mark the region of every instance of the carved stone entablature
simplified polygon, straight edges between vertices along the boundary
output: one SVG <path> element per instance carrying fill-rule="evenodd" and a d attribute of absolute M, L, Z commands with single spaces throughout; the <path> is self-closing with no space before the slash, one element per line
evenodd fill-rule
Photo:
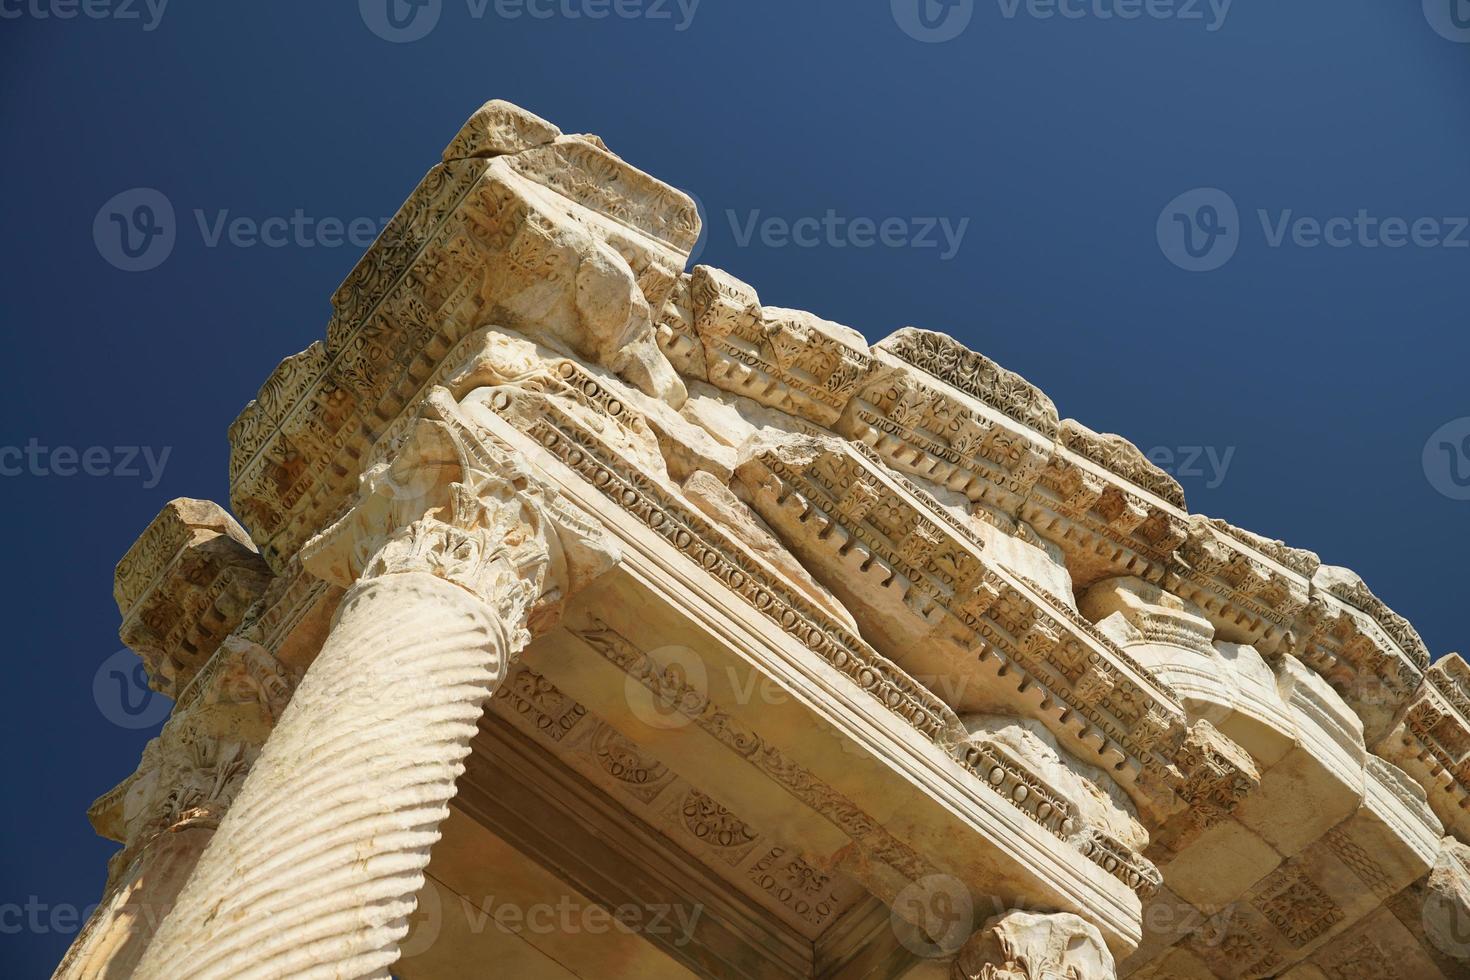
<path fill-rule="evenodd" d="M 1069 838 L 1079 829 L 1075 806 L 1044 782 L 1002 745 L 988 739 L 971 739 L 954 747 L 952 752 L 957 760 L 999 794 L 1009 800 L 1039 824 L 1058 837 Z"/>
<path fill-rule="evenodd" d="M 224 510 L 210 501 L 181 498 L 169 502 L 116 566 L 114 593 L 122 620 L 119 637 L 143 659 L 151 687 L 175 699 L 265 589 L 272 576 L 244 532 Z"/>
<path fill-rule="evenodd" d="M 334 296 L 327 341 L 283 363 L 231 428 L 231 503 L 273 567 L 280 568 L 305 540 L 336 516 L 353 494 L 366 452 L 395 419 L 412 413 L 445 353 L 482 323 L 494 320 L 611 367 L 642 389 L 678 404 L 684 387 L 657 348 L 653 318 L 673 294 L 700 227 L 694 202 L 582 137 L 546 137 L 551 126 L 523 111 L 492 104 L 455 141 L 466 145 L 429 173 Z"/>
<path fill-rule="evenodd" d="M 1007 416 L 1028 426 L 1050 440 L 1056 438 L 1059 428 L 1059 415 L 1051 399 L 1019 375 L 1002 367 L 983 355 L 967 349 L 948 335 L 913 327 L 905 327 L 875 345 L 905 362 L 965 393 Z"/>
<path fill-rule="evenodd" d="M 880 344 L 873 352 L 879 367 L 833 427 L 839 434 L 872 450 L 887 466 L 964 494 L 971 501 L 1005 515 L 1014 514 L 1036 483 L 1051 447 L 1034 432 L 985 402 L 942 383 L 898 357 Z"/>
<path fill-rule="evenodd" d="M 703 345 L 695 326 L 694 300 L 691 275 L 687 273 L 680 276 L 660 312 L 656 333 L 659 348 L 681 376 L 701 381 L 708 381 L 708 368 Z"/>
<path fill-rule="evenodd" d="M 509 386 L 496 389 L 484 403 L 731 589 L 735 593 L 932 740 L 943 743 L 954 738 L 959 724 L 952 711 L 940 700 L 875 651 L 863 639 L 832 619 L 740 543 L 623 455 L 606 439 L 575 417 L 559 399 L 531 389 Z M 611 419 L 623 426 L 640 424 L 639 412 L 617 401 L 604 405 Z M 575 398 L 573 386 L 564 386 L 564 398 Z"/>
<path fill-rule="evenodd" d="M 1086 827 L 1070 837 L 1069 841 L 1081 851 L 1084 856 L 1118 878 L 1143 899 L 1147 900 L 1158 893 L 1163 884 L 1163 878 L 1155 865 L 1150 861 L 1096 827 Z"/>
<path fill-rule="evenodd" d="M 1302 618 L 1304 627 L 1301 641 L 1293 652 L 1323 676 L 1360 715 L 1370 744 L 1386 733 L 1400 707 L 1414 694 L 1428 666 L 1428 654 L 1413 628 L 1371 595 L 1354 572 L 1332 566 L 1321 566 L 1312 580 L 1311 601 Z M 1388 625 L 1403 624 L 1391 632 Z"/>
<path fill-rule="evenodd" d="M 1464 693 L 1449 679 L 1463 669 L 1460 664 L 1441 669 L 1436 666 L 1414 694 L 1401 708 L 1392 726 L 1373 751 L 1403 770 L 1425 789 L 1430 806 L 1449 831 L 1461 837 L 1470 837 L 1470 716 L 1462 711 L 1455 698 L 1441 689 L 1449 686 L 1452 692 Z"/>
<path fill-rule="evenodd" d="M 1208 525 L 1222 534 L 1232 537 L 1257 552 L 1273 560 L 1293 572 L 1307 579 L 1311 579 L 1321 565 L 1320 557 L 1311 551 L 1292 547 L 1279 540 L 1270 539 L 1217 518 L 1205 518 Z"/>
<path fill-rule="evenodd" d="M 754 289 L 725 272 L 699 265 L 692 272 L 691 289 L 694 328 L 702 344 L 708 382 L 713 385 L 796 416 L 827 426 L 833 423 L 876 365 L 863 338 L 857 332 L 802 311 L 762 307 Z"/>
<path fill-rule="evenodd" d="M 1176 549 L 1186 540 L 1185 514 L 1165 500 L 1126 481 L 1091 460 L 1058 444 L 1048 459 L 1030 496 L 1017 515 L 1064 549 L 1079 581 L 1119 574 L 1131 574 L 1153 581 L 1162 581 Z"/>
<path fill-rule="evenodd" d="M 1003 744 L 992 738 L 977 736 L 953 747 L 951 751 L 955 758 L 993 790 L 1051 833 L 1076 847 L 1082 855 L 1122 882 L 1142 898 L 1152 897 L 1162 885 L 1162 878 L 1155 866 L 1140 854 L 1102 829 L 1084 822 L 1073 803 Z"/>
<path fill-rule="evenodd" d="M 1425 877 L 1442 832 L 1470 838 L 1470 666 L 1455 655 L 1431 667 L 1422 639 L 1355 576 L 1304 551 L 1187 510 L 1183 488 L 1127 440 L 1066 419 L 1036 386 L 944 335 L 907 327 L 872 347 L 854 331 L 806 312 L 763 306 L 754 288 L 713 267 L 683 271 L 700 229 L 692 199 L 625 163 L 595 136 L 569 135 L 520 108 L 492 101 L 473 115 L 337 292 L 324 339 L 280 365 L 231 427 L 231 499 L 248 535 L 212 504 L 174 501 L 117 568 L 124 637 L 177 708 L 136 773 L 92 808 L 98 830 L 123 842 L 130 876 L 148 875 L 166 830 L 193 830 L 184 895 L 140 977 L 182 976 L 184 964 L 257 954 L 331 973 L 346 961 L 386 970 L 473 738 L 526 749 L 568 793 L 598 786 L 647 833 L 660 834 L 801 937 L 783 955 L 814 953 L 822 976 L 849 972 L 821 955 L 829 925 L 861 934 L 864 916 L 939 869 L 1023 905 L 1022 886 L 1087 918 L 1016 913 L 991 921 L 954 965 L 955 978 L 1113 977 L 1106 941 L 1146 978 L 1428 976 L 1408 947 L 1444 939 L 1470 904 L 1464 856 Z M 664 630 L 722 666 L 749 667 L 789 698 L 755 705 L 728 686 L 700 693 L 646 641 Z M 639 685 L 688 716 L 682 735 L 657 730 L 630 708 Z M 1219 926 L 1150 936 L 1149 907 L 1174 902 Z M 626 565 L 577 602 L 567 600 L 617 559 L 611 533 L 631 547 Z M 324 945 L 319 936 L 364 908 L 385 918 Z M 312 850 L 352 858 L 322 895 Z M 311 781 L 341 765 L 314 805 L 298 806 Z M 1425 881 L 1455 892 L 1432 916 Z M 1428 955 L 1447 977 L 1470 959 Z"/>
<path fill-rule="evenodd" d="M 1219 752 L 1198 755 L 1196 771 L 1181 771 L 1174 759 L 1187 742 L 1182 710 L 1173 694 L 1070 607 L 984 556 L 983 545 L 960 518 L 856 448 L 831 440 L 797 439 L 781 444 L 753 445 L 736 474 L 754 506 L 812 572 L 844 602 L 879 648 L 959 710 L 1002 710 L 1038 718 L 1075 754 L 1108 770 L 1147 807 L 1190 814 L 1191 834 L 1224 814 L 1257 782 L 1250 757 L 1215 732 Z"/>
<path fill-rule="evenodd" d="M 1188 809 L 1177 817 L 1164 823 L 1154 834 L 1154 845 L 1149 853 L 1162 855 L 1182 849 L 1207 829 L 1231 817 L 1260 784 L 1260 776 L 1254 761 L 1240 746 L 1224 736 L 1207 721 L 1200 721 L 1192 725 L 1184 742 L 1174 755 L 1176 770 L 1182 782 L 1178 790 L 1179 796 L 1188 801 Z"/>
<path fill-rule="evenodd" d="M 1098 433 L 1074 419 L 1061 420 L 1058 439 L 1063 446 L 1163 499 L 1181 510 L 1187 509 L 1185 495 L 1178 481 L 1150 461 L 1141 450 L 1123 437 L 1110 433 Z"/>
<path fill-rule="evenodd" d="M 950 972 L 951 980 L 1110 980 L 1116 980 L 1114 960 L 1098 931 L 1081 917 L 1065 913 L 1041 914 L 1022 911 L 1013 911 L 989 920 L 957 954 Z"/>
<path fill-rule="evenodd" d="M 1463 716 L 1470 718 L 1470 666 L 1458 652 L 1452 652 L 1435 662 L 1426 672 L 1426 679 L 1459 710 Z"/>
<path fill-rule="evenodd" d="M 1233 535 L 1221 533 L 1209 519 L 1196 515 L 1189 517 L 1187 538 L 1171 561 L 1170 575 L 1164 580 L 1166 587 L 1199 605 L 1215 623 L 1221 639 L 1255 645 L 1264 652 L 1273 652 L 1284 643 L 1289 648 L 1296 640 L 1299 619 L 1309 601 L 1309 583 L 1301 576 L 1262 553 L 1249 549 Z"/>
<path fill-rule="evenodd" d="M 1336 598 L 1371 617 L 1420 670 L 1427 667 L 1430 659 L 1428 650 L 1414 627 L 1403 617 L 1396 613 L 1373 594 L 1359 576 L 1348 569 L 1332 566 L 1321 566 L 1313 576 L 1314 591 L 1326 591 Z"/>
<path fill-rule="evenodd" d="M 1297 651 L 1300 659 L 1328 681 L 1362 718 L 1366 736 L 1370 742 L 1385 734 L 1402 705 L 1414 694 L 1425 676 L 1422 666 L 1415 664 L 1369 616 L 1315 592 L 1306 619 L 1312 629 Z"/>
<path fill-rule="evenodd" d="M 799 439 L 782 444 L 754 446 L 736 474 L 759 512 L 818 577 L 842 599 L 882 650 L 933 686 L 954 708 L 977 711 L 1037 684 L 1049 694 L 1051 714 L 1085 717 L 1096 727 L 1091 737 L 1059 722 L 1073 740 L 1088 742 L 1091 755 L 1108 756 L 1112 751 L 1139 761 L 1153 745 L 1182 733 L 1182 713 L 1172 695 L 1067 606 L 985 556 L 983 542 L 965 523 L 922 490 L 892 473 L 854 447 L 832 440 Z"/>

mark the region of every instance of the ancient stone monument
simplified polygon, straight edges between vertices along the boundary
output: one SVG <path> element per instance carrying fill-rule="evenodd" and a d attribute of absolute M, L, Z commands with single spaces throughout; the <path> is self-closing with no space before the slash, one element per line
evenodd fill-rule
<path fill-rule="evenodd" d="M 876 343 L 811 313 L 762 305 L 754 288 L 716 268 L 685 268 L 700 227 L 691 199 L 626 163 L 593 135 L 568 135 L 515 105 L 492 101 L 474 114 L 336 294 L 325 340 L 282 362 L 231 428 L 231 513 L 207 501 L 173 500 L 116 567 L 123 637 L 176 708 L 135 772 L 91 808 L 97 831 L 120 842 L 102 904 L 56 973 L 61 978 L 844 978 L 1413 980 L 1470 975 L 1470 665 L 1453 654 L 1434 664 L 1416 632 L 1346 568 L 1188 510 L 1180 486 L 1126 441 L 1063 418 L 1045 393 L 943 334 L 907 327 Z"/>

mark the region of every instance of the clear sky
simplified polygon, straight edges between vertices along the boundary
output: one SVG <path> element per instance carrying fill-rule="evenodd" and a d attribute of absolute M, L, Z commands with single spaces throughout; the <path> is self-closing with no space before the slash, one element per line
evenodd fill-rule
<path fill-rule="evenodd" d="M 1460 0 L 1389 4 L 1378 0 L 965 0 L 683 0 L 393 0 L 164 4 L 132 0 L 0 0 L 0 118 L 8 192 L 0 198 L 5 354 L 0 473 L 6 544 L 9 701 L 1 715 L 7 794 L 0 830 L 0 976 L 46 976 L 76 931 L 69 912 L 96 902 L 113 845 L 94 837 L 85 807 L 132 771 L 147 737 L 120 691 L 93 681 L 119 647 L 111 568 L 164 502 L 180 494 L 228 501 L 226 427 L 279 360 L 323 336 L 332 291 L 362 252 L 351 240 L 393 212 L 471 111 L 492 96 L 518 101 L 571 132 L 596 132 L 629 161 L 698 196 L 708 220 L 703 258 L 755 285 L 766 304 L 806 308 L 877 338 L 909 323 L 949 332 L 1044 388 L 1067 416 L 1125 435 L 1177 472 L 1193 507 L 1347 564 L 1419 628 L 1436 656 L 1462 643 L 1470 461 L 1466 318 L 1470 244 L 1470 9 Z"/>

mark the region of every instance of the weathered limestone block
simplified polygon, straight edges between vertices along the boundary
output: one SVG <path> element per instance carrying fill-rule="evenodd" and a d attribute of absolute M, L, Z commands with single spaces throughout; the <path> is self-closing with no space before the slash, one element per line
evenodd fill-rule
<path fill-rule="evenodd" d="M 122 619 L 120 638 L 143 659 L 151 687 L 175 700 L 202 665 L 239 622 L 270 581 L 270 572 L 246 534 L 222 508 L 210 501 L 180 498 L 171 501 L 149 525 L 116 567 L 114 594 Z"/>
<path fill-rule="evenodd" d="M 779 541 L 762 520 L 723 483 L 707 471 L 696 471 L 682 484 L 683 495 L 697 508 L 762 558 L 809 598 L 849 629 L 856 632 L 858 628 L 850 613 L 823 587 Z"/>
<path fill-rule="evenodd" d="M 1405 771 L 1427 792 L 1429 803 L 1448 831 L 1462 838 L 1470 838 L 1470 700 L 1469 669 L 1459 654 L 1451 654 L 1430 668 L 1415 694 L 1401 708 L 1392 726 L 1373 751 Z"/>
<path fill-rule="evenodd" d="M 1184 493 L 1177 480 L 1149 460 L 1141 450 L 1126 439 L 1114 433 L 1098 433 L 1074 419 L 1063 419 L 1059 426 L 1058 439 L 1063 446 L 1165 500 L 1182 510 L 1187 509 Z"/>
<path fill-rule="evenodd" d="M 685 388 L 657 346 L 653 316 L 666 300 L 698 235 L 698 218 L 692 201 L 595 146 L 576 139 L 563 138 L 548 145 L 493 159 L 483 175 L 465 229 L 479 254 L 483 275 L 481 294 L 485 318 L 565 347 L 625 376 L 644 391 L 679 405 Z"/>
<path fill-rule="evenodd" d="M 520 107 L 499 99 L 489 101 L 474 113 L 442 153 L 443 162 L 475 158 L 486 158 L 517 153 L 553 142 L 563 135 L 556 126 Z"/>
<path fill-rule="evenodd" d="M 1053 977 L 1071 980 L 1116 980 L 1114 960 L 1096 929 L 1079 916 L 1063 913 L 1049 915 L 1015 911 L 989 920 L 956 957 L 951 974 L 952 980 L 1046 980 Z"/>
<path fill-rule="evenodd" d="M 1085 826 L 1096 827 L 1130 849 L 1141 852 L 1149 846 L 1148 830 L 1139 820 L 1137 809 L 1108 774 L 1094 766 L 1089 766 L 1059 747 L 1054 736 L 1037 721 L 1004 716 L 975 714 L 960 716 L 972 743 L 1001 750 L 1072 807 L 1075 825 L 1069 834 Z"/>
<path fill-rule="evenodd" d="M 879 342 L 872 350 L 876 368 L 833 427 L 846 438 L 865 445 L 893 469 L 961 493 L 1001 525 L 1013 520 L 1038 479 L 1051 448 L 1050 435 L 1029 429 L 1027 422 L 1055 429 L 1055 409 L 1040 391 L 979 355 L 971 355 L 942 335 L 907 327 Z"/>
<path fill-rule="evenodd" d="M 702 345 L 707 380 L 712 385 L 822 425 L 832 425 L 875 364 L 864 338 L 856 331 L 803 311 L 762 307 L 754 290 L 729 274 L 707 266 L 695 266 L 690 283 L 694 329 Z"/>
<path fill-rule="evenodd" d="M 1298 655 L 1327 680 L 1363 719 L 1366 740 L 1373 745 L 1386 735 L 1399 709 L 1414 695 L 1429 661 L 1428 652 L 1412 626 L 1378 600 L 1356 574 L 1347 569 L 1323 565 L 1313 573 L 1310 606 L 1303 612 L 1304 627 Z"/>
<path fill-rule="evenodd" d="M 1235 943 L 1228 933 L 1220 940 L 1203 931 L 1185 943 L 1221 976 L 1272 976 L 1286 966 L 1310 958 L 1333 967 L 1339 976 L 1378 976 L 1338 970 L 1342 963 L 1360 958 L 1349 953 L 1362 929 L 1360 924 L 1377 914 L 1384 902 L 1427 871 L 1436 852 L 1436 821 L 1421 800 L 1406 792 L 1407 778 L 1386 766 L 1369 766 L 1366 804 L 1346 820 L 1252 886 L 1233 907 L 1228 928 L 1239 929 Z"/>
<path fill-rule="evenodd" d="M 1260 793 L 1245 802 L 1236 814 L 1237 819 L 1287 857 L 1295 854 L 1355 812 L 1364 800 L 1367 753 L 1363 743 L 1361 721 L 1324 680 L 1292 658 L 1283 658 L 1277 678 L 1281 699 L 1290 708 L 1298 743 L 1282 760 L 1263 773 Z"/>
<path fill-rule="evenodd" d="M 1252 646 L 1214 641 L 1215 628 L 1199 607 L 1143 580 L 1129 577 L 1103 580 L 1088 588 L 1078 602 L 1081 612 L 1179 695 L 1191 719 L 1204 719 L 1246 749 L 1263 771 L 1278 763 L 1296 741 L 1296 730 L 1289 710 L 1278 692 L 1275 673 Z"/>

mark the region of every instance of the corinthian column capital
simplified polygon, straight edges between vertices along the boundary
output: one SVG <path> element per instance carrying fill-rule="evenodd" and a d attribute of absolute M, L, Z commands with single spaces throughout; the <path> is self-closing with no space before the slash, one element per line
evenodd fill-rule
<path fill-rule="evenodd" d="M 991 919 L 960 950 L 951 967 L 951 980 L 1116 980 L 1114 961 L 1098 930 L 1077 915 L 1067 913 L 1045 914 L 1013 911 Z"/>
<path fill-rule="evenodd" d="M 562 600 L 617 560 L 600 527 L 591 523 L 512 450 L 465 419 L 449 393 L 443 388 L 433 390 L 420 417 L 404 436 L 379 445 L 363 474 L 358 497 L 346 514 L 304 546 L 301 559 L 308 572 L 344 588 L 396 574 L 418 572 L 433 575 L 473 593 L 494 608 L 501 622 L 519 631 L 506 639 L 517 649 L 556 619 Z"/>

